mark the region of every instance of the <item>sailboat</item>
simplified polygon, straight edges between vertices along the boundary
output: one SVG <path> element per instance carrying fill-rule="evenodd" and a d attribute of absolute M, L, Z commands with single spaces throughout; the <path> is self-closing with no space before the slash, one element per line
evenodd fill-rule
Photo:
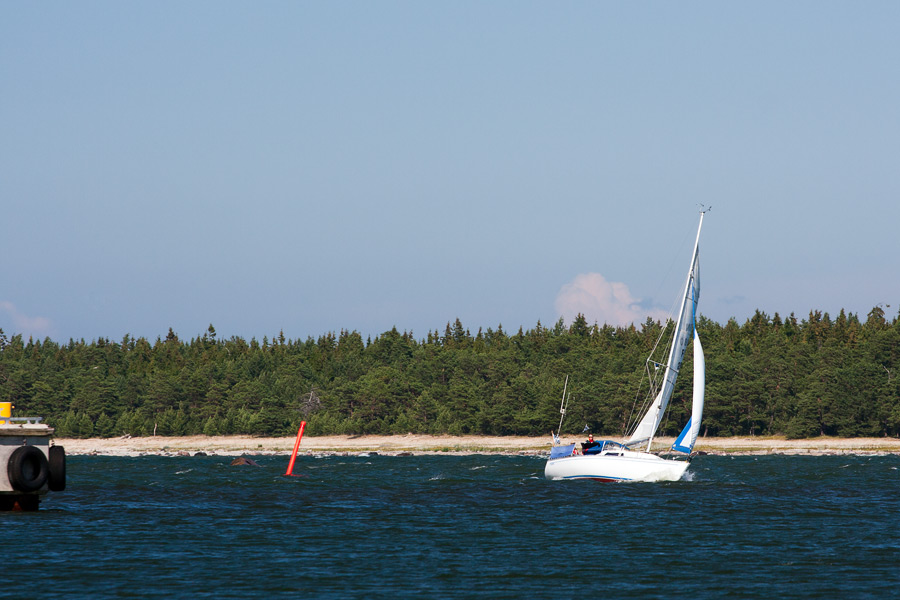
<path fill-rule="evenodd" d="M 691 454 L 699 432 L 703 409 L 705 385 L 705 364 L 702 346 L 696 329 L 697 307 L 700 292 L 699 271 L 699 240 L 704 216 L 708 209 L 704 208 L 701 213 L 688 275 L 681 298 L 667 359 L 664 363 L 647 359 L 647 369 L 651 376 L 650 405 L 625 442 L 606 440 L 589 445 L 585 444 L 581 454 L 576 453 L 575 444 L 561 445 L 557 434 L 544 470 L 547 479 L 591 479 L 605 481 L 677 481 L 683 476 L 689 465 Z M 693 388 L 692 415 L 672 447 L 674 457 L 666 458 L 651 452 L 651 446 L 673 392 L 686 349 L 693 337 Z M 652 375 L 664 368 L 658 385 L 654 385 Z"/>

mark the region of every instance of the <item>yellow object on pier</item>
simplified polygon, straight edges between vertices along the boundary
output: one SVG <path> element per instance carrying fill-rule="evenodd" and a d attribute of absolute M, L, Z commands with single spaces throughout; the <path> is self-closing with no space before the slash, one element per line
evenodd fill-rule
<path fill-rule="evenodd" d="M 13 406 L 11 402 L 0 402 L 0 422 L 11 417 L 11 410 Z"/>

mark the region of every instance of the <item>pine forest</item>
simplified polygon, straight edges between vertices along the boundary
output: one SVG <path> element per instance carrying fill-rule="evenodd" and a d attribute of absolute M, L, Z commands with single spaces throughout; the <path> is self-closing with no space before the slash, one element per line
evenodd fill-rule
<path fill-rule="evenodd" d="M 225 435 L 292 436 L 303 419 L 310 435 L 355 434 L 547 435 L 558 426 L 564 382 L 568 376 L 569 403 L 563 433 L 580 433 L 587 424 L 596 435 L 622 436 L 646 392 L 645 361 L 664 325 L 649 319 L 641 326 L 619 327 L 592 325 L 581 315 L 567 327 L 563 321 L 509 334 L 501 325 L 472 333 L 458 320 L 421 338 L 395 328 L 369 340 L 352 331 L 325 334 L 317 339 L 291 340 L 278 333 L 273 339 L 218 338 L 212 324 L 204 334 L 186 342 L 171 330 L 153 342 L 127 335 L 120 341 L 36 341 L 0 332 L 0 400 L 14 403 L 13 416 L 41 416 L 62 437 Z M 723 325 L 701 316 L 697 326 L 706 352 L 706 408 L 700 436 L 900 436 L 900 316 L 889 321 L 878 305 L 863 319 L 843 311 L 835 318 L 816 310 L 801 319 L 757 312 L 742 325 L 732 319 Z M 691 352 L 687 353 L 661 435 L 676 435 L 686 421 L 691 401 Z"/>

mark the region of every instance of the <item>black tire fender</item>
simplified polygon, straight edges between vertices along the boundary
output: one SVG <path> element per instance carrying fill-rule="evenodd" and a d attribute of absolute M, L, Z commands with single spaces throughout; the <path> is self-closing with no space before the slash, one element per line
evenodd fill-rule
<path fill-rule="evenodd" d="M 49 469 L 48 486 L 50 491 L 64 491 L 66 486 L 66 456 L 63 446 L 51 446 L 49 449 Z"/>
<path fill-rule="evenodd" d="M 21 446 L 12 453 L 8 461 L 7 468 L 8 479 L 14 490 L 22 492 L 31 492 L 39 490 L 47 481 L 49 474 L 49 464 L 47 458 L 41 450 L 34 446 Z"/>

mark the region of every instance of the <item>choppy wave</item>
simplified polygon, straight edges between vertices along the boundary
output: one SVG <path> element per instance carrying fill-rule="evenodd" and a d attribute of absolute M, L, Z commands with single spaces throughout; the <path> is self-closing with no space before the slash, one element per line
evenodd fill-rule
<path fill-rule="evenodd" d="M 4 539 L 9 540 L 2 595 L 12 598 L 517 598 L 570 598 L 588 596 L 736 598 L 893 597 L 900 584 L 900 500 L 899 457 L 701 456 L 693 460 L 685 481 L 614 486 L 591 481 L 546 481 L 541 458 L 513 456 L 426 456 L 297 457 L 293 477 L 285 477 L 286 457 L 254 456 L 260 467 L 231 467 L 232 457 L 69 457 L 67 491 L 48 495 L 38 513 L 0 513 Z"/>

